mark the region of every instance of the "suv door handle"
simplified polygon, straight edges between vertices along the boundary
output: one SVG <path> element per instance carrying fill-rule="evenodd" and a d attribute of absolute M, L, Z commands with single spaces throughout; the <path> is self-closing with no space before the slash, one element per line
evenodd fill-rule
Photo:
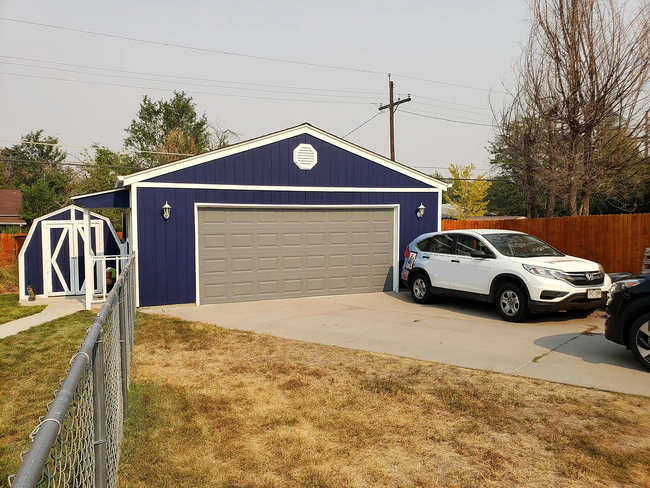
<path fill-rule="evenodd" d="M 423 254 L 422 259 L 428 259 L 431 257 L 428 255 L 424 255 Z"/>
<path fill-rule="evenodd" d="M 454 263 L 461 263 L 459 262 L 461 261 L 457 260 L 452 259 L 451 262 Z"/>

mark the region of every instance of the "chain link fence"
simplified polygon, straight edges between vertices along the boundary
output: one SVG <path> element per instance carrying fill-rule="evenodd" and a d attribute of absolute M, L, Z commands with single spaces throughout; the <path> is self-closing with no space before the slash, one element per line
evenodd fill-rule
<path fill-rule="evenodd" d="M 53 401 L 47 404 L 47 414 L 39 419 L 39 424 L 29 436 L 32 443 L 28 451 L 21 453 L 22 464 L 17 474 L 9 477 L 9 485 L 14 488 L 53 487 L 116 487 L 124 422 L 128 417 L 128 392 L 131 354 L 133 344 L 135 315 L 135 258 L 132 256 L 86 334 L 84 341 L 76 354 L 70 359 L 70 368 L 63 379 Z"/>

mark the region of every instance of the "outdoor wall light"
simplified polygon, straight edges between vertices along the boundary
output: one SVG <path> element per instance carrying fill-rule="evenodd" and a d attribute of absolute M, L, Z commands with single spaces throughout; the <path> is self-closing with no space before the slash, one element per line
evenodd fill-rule
<path fill-rule="evenodd" d="M 420 218 L 424 216 L 426 207 L 421 203 L 421 204 L 418 208 L 417 214 L 416 214 L 418 218 Z"/>
<path fill-rule="evenodd" d="M 172 207 L 167 203 L 169 202 L 166 201 L 162 208 L 163 212 L 163 216 L 165 220 L 169 219 Z"/>

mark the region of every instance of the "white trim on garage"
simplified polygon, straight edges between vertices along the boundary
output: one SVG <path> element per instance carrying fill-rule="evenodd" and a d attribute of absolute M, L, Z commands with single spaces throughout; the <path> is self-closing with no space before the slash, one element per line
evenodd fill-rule
<path fill-rule="evenodd" d="M 137 187 L 148 188 L 192 189 L 227 190 L 270 191 L 316 192 L 332 193 L 339 192 L 378 193 L 408 193 L 421 192 L 425 193 L 436 192 L 441 193 L 440 189 L 431 187 L 415 188 L 391 188 L 369 187 L 322 187 L 314 186 L 310 187 L 300 186 L 279 186 L 245 185 L 210 184 L 151 182 L 137 183 Z"/>
<path fill-rule="evenodd" d="M 399 278 L 400 274 L 399 265 L 399 260 L 400 204 L 368 205 L 285 205 L 263 204 L 236 204 L 204 203 L 194 202 L 194 227 L 195 249 L 195 274 L 196 278 L 195 282 L 196 306 L 200 306 L 200 298 L 199 283 L 200 279 L 199 258 L 199 245 L 198 212 L 199 208 L 248 208 L 253 209 L 257 208 L 264 209 L 295 209 L 299 210 L 314 209 L 329 209 L 333 210 L 356 209 L 394 209 L 393 246 L 393 291 L 399 291 Z"/>

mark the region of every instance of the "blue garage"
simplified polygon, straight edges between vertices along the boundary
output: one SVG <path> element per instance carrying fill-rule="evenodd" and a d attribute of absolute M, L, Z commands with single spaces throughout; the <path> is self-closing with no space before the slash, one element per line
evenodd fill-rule
<path fill-rule="evenodd" d="M 117 188 L 106 192 L 75 197 L 73 202 L 85 208 L 124 208 L 126 217 L 127 243 L 137 259 L 137 298 L 139 306 L 191 303 L 200 304 L 393 290 L 399 290 L 399 268 L 406 245 L 419 234 L 440 229 L 441 196 L 447 185 L 423 173 L 390 160 L 307 124 L 298 126 L 204 154 L 118 178 Z"/>

